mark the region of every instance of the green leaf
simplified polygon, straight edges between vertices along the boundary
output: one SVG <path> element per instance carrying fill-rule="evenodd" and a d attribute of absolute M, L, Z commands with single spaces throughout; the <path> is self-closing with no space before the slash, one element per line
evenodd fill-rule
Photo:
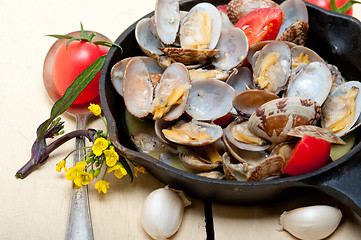
<path fill-rule="evenodd" d="M 42 138 L 53 121 L 54 120 L 68 109 L 72 104 L 78 96 L 95 77 L 102 67 L 105 61 L 105 54 L 96 60 L 76 78 L 73 82 L 67 89 L 64 94 L 63 97 L 56 101 L 51 110 L 50 118 L 44 122 L 38 127 L 37 132 L 37 137 Z"/>
<path fill-rule="evenodd" d="M 132 170 L 129 165 L 127 161 L 124 157 L 120 156 L 119 155 L 119 160 L 127 172 L 129 177 L 130 177 L 130 181 L 132 182 L 134 178 L 132 171 Z"/>

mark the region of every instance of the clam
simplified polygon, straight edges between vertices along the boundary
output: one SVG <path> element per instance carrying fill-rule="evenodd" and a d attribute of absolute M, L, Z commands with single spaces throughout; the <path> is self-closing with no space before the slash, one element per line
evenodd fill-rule
<path fill-rule="evenodd" d="M 305 135 L 307 135 L 322 139 L 335 144 L 345 145 L 346 143 L 339 137 L 335 134 L 331 132 L 326 129 L 316 126 L 312 125 L 302 125 L 293 128 L 288 131 L 287 134 L 289 136 L 301 138 Z"/>
<path fill-rule="evenodd" d="M 206 60 L 209 59 L 219 53 L 222 50 L 216 49 L 188 49 L 173 47 L 161 47 L 163 48 L 158 48 L 165 54 L 170 57 L 182 63 L 187 64 L 195 64 Z"/>
<path fill-rule="evenodd" d="M 271 42 L 264 46 L 258 56 L 254 66 L 254 84 L 257 88 L 277 94 L 285 88 L 286 84 L 291 72 L 291 51 L 289 46 L 284 42 L 279 41 Z"/>
<path fill-rule="evenodd" d="M 248 49 L 248 42 L 247 38 L 245 34 L 241 29 L 237 28 L 229 28 L 225 29 L 222 29 L 221 35 L 216 48 L 221 50 L 221 52 L 212 58 L 212 64 L 217 68 L 223 70 L 228 71 L 237 66 L 243 62 L 247 55 Z"/>
<path fill-rule="evenodd" d="M 252 73 L 250 69 L 242 66 L 242 67 L 235 68 L 229 75 L 228 80 L 227 78 L 226 83 L 233 87 L 236 93 L 237 94 L 248 89 L 254 88 L 253 83 L 253 78 Z"/>
<path fill-rule="evenodd" d="M 195 80 L 204 79 L 215 79 L 224 81 L 228 78 L 228 74 L 227 74 L 222 71 L 218 69 L 205 69 L 200 68 L 196 69 L 190 69 L 189 72 L 191 81 Z"/>
<path fill-rule="evenodd" d="M 198 172 L 204 172 L 213 170 L 220 167 L 221 166 L 221 162 L 211 163 L 207 163 L 206 160 L 205 160 L 189 151 L 184 152 L 186 153 L 180 153 L 180 159 L 183 165 L 190 169 L 194 170 Z"/>
<path fill-rule="evenodd" d="M 219 140 L 223 135 L 223 131 L 221 127 L 217 125 L 204 122 L 195 121 L 180 121 L 173 125 L 168 128 L 162 128 L 162 133 L 164 136 L 164 138 L 171 142 L 181 145 L 198 146 L 202 146 L 210 144 L 215 142 Z"/>
<path fill-rule="evenodd" d="M 152 79 L 160 77 L 157 75 L 152 77 L 144 61 L 140 58 L 133 58 L 127 63 L 123 79 L 123 95 L 125 104 L 128 111 L 134 116 L 140 118 L 145 117 L 150 113 L 152 113 L 154 119 L 161 118 L 170 121 L 175 119 L 182 115 L 188 96 L 190 85 L 190 83 L 188 71 L 182 63 L 174 63 L 165 70 L 161 76 L 155 88 Z"/>
<path fill-rule="evenodd" d="M 281 9 L 279 5 L 275 2 L 271 0 L 231 0 L 228 4 L 227 9 L 227 13 L 230 20 L 233 24 L 235 24 L 244 16 L 248 13 L 254 10 L 261 8 L 276 8 Z"/>
<path fill-rule="evenodd" d="M 231 143 L 228 139 L 227 137 L 223 136 L 223 140 L 226 147 L 227 147 L 228 153 L 230 153 L 234 159 L 235 159 L 239 162 L 243 163 L 247 163 L 251 165 L 256 165 L 258 164 L 266 158 L 269 157 L 269 153 L 266 151 L 251 151 L 239 148 Z"/>
<path fill-rule="evenodd" d="M 241 182 L 245 178 L 250 181 L 257 181 L 269 179 L 276 178 L 280 177 L 282 168 L 283 168 L 286 157 L 285 151 L 278 151 L 276 147 L 270 154 L 265 151 L 250 151 L 241 149 L 231 143 L 228 139 L 224 137 L 224 142 L 228 150 L 228 152 L 222 155 L 223 161 L 223 166 L 226 178 L 232 180 L 241 180 Z"/>
<path fill-rule="evenodd" d="M 331 73 L 328 67 L 325 63 L 319 62 L 311 62 L 303 67 L 290 79 L 285 96 L 288 97 L 302 97 L 311 99 L 315 101 L 320 105 L 325 101 L 331 89 L 333 81 Z"/>
<path fill-rule="evenodd" d="M 173 63 L 164 71 L 159 82 L 156 87 L 154 93 L 154 98 L 152 104 L 152 112 L 154 116 L 154 119 L 161 118 L 167 121 L 171 121 L 177 119 L 182 115 L 188 98 L 190 86 L 190 81 L 188 71 L 184 65 L 180 63 Z"/>
<path fill-rule="evenodd" d="M 284 142 L 287 138 L 287 131 L 294 127 L 301 125 L 315 125 L 321 114 L 321 107 L 317 102 L 310 99 L 297 97 L 287 97 L 283 98 L 277 99 L 268 102 L 259 107 L 251 116 L 248 123 L 249 130 L 254 134 L 275 143 Z"/>
<path fill-rule="evenodd" d="M 292 63 L 292 67 L 295 68 L 301 65 L 308 64 L 312 62 L 321 62 L 326 64 L 326 62 L 315 52 L 309 48 L 299 45 L 295 45 L 297 46 L 291 47 Z"/>
<path fill-rule="evenodd" d="M 287 0 L 280 4 L 280 5 L 285 15 L 285 20 L 282 24 L 277 37 L 277 40 L 293 42 L 299 45 L 304 45 L 307 38 L 308 31 L 309 27 L 308 22 L 308 12 L 304 1 L 300 0 Z"/>
<path fill-rule="evenodd" d="M 157 36 L 164 44 L 169 45 L 173 43 L 176 39 L 179 28 L 181 18 L 180 13 L 178 0 L 157 0 L 154 13 L 155 28 L 156 30 Z"/>
<path fill-rule="evenodd" d="M 198 147 L 186 148 L 182 146 L 179 146 L 178 149 L 181 162 L 187 167 L 198 172 L 203 172 L 210 171 L 217 168 L 221 167 L 222 161 L 222 155 L 225 150 L 223 144 L 217 144 L 221 142 L 219 141 L 215 142 L 215 143 L 208 145 Z"/>
<path fill-rule="evenodd" d="M 222 18 L 220 13 L 217 8 L 213 5 L 209 3 L 204 2 L 198 4 L 192 8 L 184 18 L 181 23 L 179 34 L 180 40 L 181 48 L 186 49 L 214 49 L 217 44 L 220 37 L 222 26 Z"/>
<path fill-rule="evenodd" d="M 226 128 L 224 132 L 225 136 L 230 143 L 234 146 L 240 149 L 252 151 L 262 151 L 267 149 L 270 145 L 268 141 L 262 138 L 255 135 L 248 130 L 248 122 L 246 121 L 241 122 L 239 121 L 233 121 L 233 122 L 229 124 Z"/>
<path fill-rule="evenodd" d="M 137 23 L 135 30 L 135 36 L 139 46 L 146 55 L 155 59 L 157 59 L 158 56 L 163 54 L 163 52 L 158 48 L 162 47 L 162 45 L 160 41 L 154 36 L 150 30 L 149 26 L 150 18 L 144 18 Z"/>
<path fill-rule="evenodd" d="M 230 157 L 228 153 L 224 153 L 223 156 L 223 168 L 225 173 L 225 177 L 229 180 L 242 181 L 260 181 L 267 180 L 280 177 L 282 168 L 284 167 L 284 161 L 282 157 L 278 156 L 271 156 L 260 161 L 257 165 L 251 165 L 247 163 L 241 163 L 232 161 L 231 155 Z"/>
<path fill-rule="evenodd" d="M 153 96 L 153 85 L 150 79 L 149 72 L 147 66 L 143 60 L 139 58 L 132 58 L 126 66 L 124 73 L 122 90 L 125 104 L 128 111 L 134 116 L 140 118 L 146 117 L 150 113 Z"/>
<path fill-rule="evenodd" d="M 192 86 L 189 95 L 185 110 L 186 113 L 196 120 L 200 120 L 209 121 L 217 119 L 226 115 L 231 110 L 232 106 L 232 101 L 235 95 L 235 90 L 231 86 L 224 82 L 214 79 L 201 79 L 199 80 L 192 81 Z"/>
<path fill-rule="evenodd" d="M 221 11 L 220 12 L 222 19 L 222 29 L 233 28 L 234 26 L 234 24 L 229 20 L 228 15 Z"/>
<path fill-rule="evenodd" d="M 333 91 L 325 102 L 323 108 L 321 119 L 321 123 L 322 127 L 327 129 L 333 132 L 338 136 L 342 137 L 360 125 L 361 99 L 361 94 L 358 93 L 361 87 L 361 83 L 357 81 L 349 81 L 339 86 Z"/>
<path fill-rule="evenodd" d="M 274 40 L 266 40 L 268 41 L 263 41 L 255 43 L 250 46 L 248 51 L 247 58 L 248 62 L 254 67 L 256 59 L 257 59 L 258 55 L 264 46 L 265 46 L 270 43 L 274 42 Z M 282 41 L 284 42 L 291 48 L 297 45 L 291 42 L 286 41 Z"/>
<path fill-rule="evenodd" d="M 334 65 L 330 64 L 327 64 L 328 67 L 331 73 L 333 82 L 330 92 L 332 93 L 335 89 L 337 87 L 343 84 L 345 81 L 341 73 L 338 68 Z"/>
<path fill-rule="evenodd" d="M 149 57 L 130 57 L 122 60 L 116 63 L 112 68 L 111 72 L 111 76 L 110 76 L 112 84 L 117 92 L 122 96 L 123 96 L 123 79 L 125 71 L 127 65 L 131 59 L 138 58 L 142 60 L 146 65 L 149 72 L 152 73 L 157 73 L 162 74 L 163 70 L 157 63 L 157 61 Z"/>
<path fill-rule="evenodd" d="M 237 113 L 243 117 L 248 118 L 252 115 L 255 110 L 262 105 L 267 102 L 279 98 L 277 95 L 272 93 L 256 89 L 252 89 L 250 90 L 246 90 L 239 93 L 235 96 L 232 102 L 234 108 L 236 109 Z"/>

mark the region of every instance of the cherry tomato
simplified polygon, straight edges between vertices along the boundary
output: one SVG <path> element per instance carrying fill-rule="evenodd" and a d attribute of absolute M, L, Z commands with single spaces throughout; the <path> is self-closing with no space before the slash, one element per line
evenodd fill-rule
<path fill-rule="evenodd" d="M 222 12 L 226 14 L 227 16 L 227 9 L 228 5 L 227 4 L 225 5 L 221 5 L 217 6 L 217 9 Z"/>
<path fill-rule="evenodd" d="M 262 9 L 257 9 L 249 13 L 240 19 L 234 26 L 243 30 L 247 37 L 250 45 L 261 41 L 268 40 L 275 40 L 277 36 L 282 23 L 283 14 L 282 10 L 273 8 L 260 8 Z"/>
<path fill-rule="evenodd" d="M 325 165 L 328 161 L 331 147 L 331 143 L 322 139 L 316 138 L 311 136 L 305 135 L 298 142 L 295 146 L 291 153 L 290 158 L 286 162 L 286 164 L 282 172 L 289 175 L 298 175 L 306 173 L 317 169 Z"/>
<path fill-rule="evenodd" d="M 63 44 L 57 51 L 54 58 L 53 69 L 53 74 L 54 84 L 57 91 L 60 96 L 63 96 L 66 90 L 76 77 L 81 73 L 92 63 L 99 57 L 108 53 L 109 47 L 96 45 L 90 42 L 82 41 L 71 41 L 66 48 L 66 43 Z M 96 98 L 99 94 L 99 78 L 100 74 L 99 72 L 93 80 L 76 99 L 73 104 L 80 104 L 87 103 Z"/>
<path fill-rule="evenodd" d="M 305 0 L 305 1 L 313 4 L 320 7 L 325 9 L 330 10 L 330 0 Z M 349 1 L 347 0 L 335 0 L 335 4 L 338 9 L 340 7 L 347 2 Z M 353 12 L 352 7 L 347 11 L 346 10 L 345 14 L 352 16 Z"/>
<path fill-rule="evenodd" d="M 226 115 L 215 120 L 214 121 L 215 124 L 221 126 L 227 122 L 232 116 L 229 112 L 227 115 L 226 113 Z"/>

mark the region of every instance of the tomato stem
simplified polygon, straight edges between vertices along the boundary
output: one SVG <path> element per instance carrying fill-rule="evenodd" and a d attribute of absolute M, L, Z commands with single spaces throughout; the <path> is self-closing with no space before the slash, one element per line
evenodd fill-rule
<path fill-rule="evenodd" d="M 66 45 L 66 49 L 71 41 L 83 41 L 92 43 L 96 45 L 100 45 L 108 47 L 112 47 L 113 46 L 118 47 L 123 53 L 122 47 L 116 43 L 104 41 L 92 41 L 93 39 L 96 35 L 94 32 L 91 32 L 89 36 L 87 36 L 86 32 L 83 27 L 82 23 L 80 23 L 81 25 L 81 37 L 74 37 L 66 35 L 62 35 L 56 34 L 48 35 L 46 36 L 54 37 L 60 39 L 69 39 L 69 40 Z"/>
<path fill-rule="evenodd" d="M 353 0 L 350 0 L 345 3 L 340 7 L 336 7 L 335 0 L 330 0 L 330 7 L 331 11 L 332 11 L 344 14 L 351 8 L 353 4 L 361 4 L 361 2 Z"/>

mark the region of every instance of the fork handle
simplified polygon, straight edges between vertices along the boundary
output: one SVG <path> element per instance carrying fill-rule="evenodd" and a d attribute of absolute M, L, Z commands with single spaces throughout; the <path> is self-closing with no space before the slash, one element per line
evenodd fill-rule
<path fill-rule="evenodd" d="M 77 189 L 73 184 L 71 195 L 67 226 L 66 235 L 66 240 L 90 240 L 94 239 L 93 234 L 89 202 L 87 188 L 87 186 L 83 186 Z M 75 152 L 74 165 L 80 161 L 81 157 L 85 155 L 86 153 L 85 149 L 83 149 L 85 146 L 85 139 L 82 137 L 76 137 L 76 149 L 80 149 Z M 76 119 L 77 129 L 80 130 L 85 129 L 88 115 L 78 115 Z"/>

